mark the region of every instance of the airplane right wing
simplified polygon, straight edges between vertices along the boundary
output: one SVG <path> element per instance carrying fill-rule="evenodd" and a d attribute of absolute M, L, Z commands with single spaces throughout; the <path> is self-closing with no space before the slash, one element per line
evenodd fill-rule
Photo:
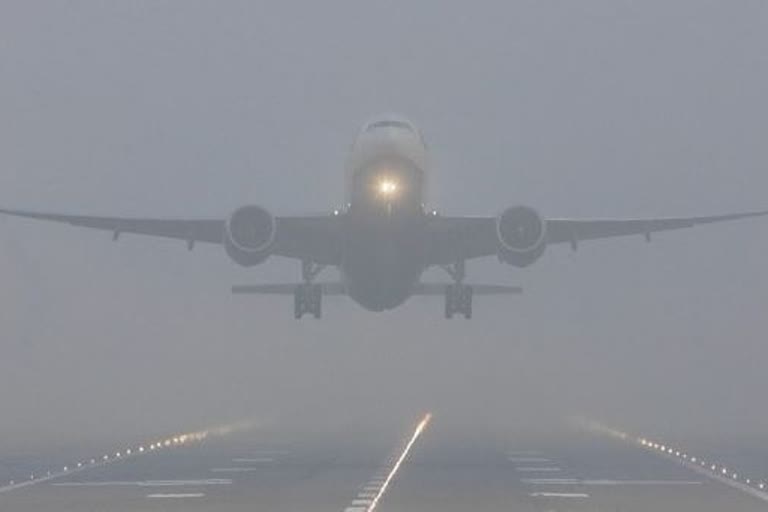
<path fill-rule="evenodd" d="M 569 242 L 573 243 L 578 241 L 636 235 L 642 235 L 648 237 L 653 233 L 694 227 L 698 225 L 738 220 L 768 215 L 768 210 L 715 216 L 658 218 L 652 219 L 550 219 L 546 220 L 547 230 L 547 242 L 552 244 Z"/>
<path fill-rule="evenodd" d="M 649 240 L 652 233 L 694 227 L 700 225 L 732 221 L 768 215 L 768 210 L 713 216 L 654 218 L 640 219 L 567 219 L 563 218 L 539 219 L 545 226 L 546 234 L 545 243 L 550 244 L 570 243 L 574 247 L 581 241 L 637 235 L 645 236 Z M 498 217 L 451 217 L 435 216 L 429 220 L 429 239 L 427 255 L 429 265 L 450 265 L 458 261 L 495 255 L 499 254 Z"/>

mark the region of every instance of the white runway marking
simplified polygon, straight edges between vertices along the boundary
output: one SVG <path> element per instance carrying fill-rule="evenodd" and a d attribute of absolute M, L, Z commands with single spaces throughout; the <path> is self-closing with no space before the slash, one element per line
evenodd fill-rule
<path fill-rule="evenodd" d="M 47 470 L 42 477 L 43 472 L 30 474 L 27 478 L 21 480 L 17 479 L 11 481 L 5 485 L 0 485 L 0 494 L 14 490 L 73 475 L 89 469 L 98 468 L 121 461 L 186 445 L 195 442 L 201 442 L 210 436 L 225 436 L 234 432 L 248 430 L 257 426 L 252 420 L 240 422 L 198 431 L 171 436 L 165 439 L 139 444 L 124 450 L 114 451 L 103 455 L 83 458 L 58 470 Z"/>
<path fill-rule="evenodd" d="M 611 437 L 633 445 L 649 452 L 665 458 L 701 475 L 748 494 L 764 502 L 768 502 L 768 483 L 762 479 L 745 477 L 744 475 L 711 460 L 707 461 L 684 450 L 660 443 L 644 437 L 636 437 L 628 433 L 605 426 L 598 422 L 581 419 L 577 423 L 587 431 Z"/>
<path fill-rule="evenodd" d="M 562 472 L 561 468 L 557 467 L 545 466 L 539 467 L 516 467 L 515 470 L 519 472 Z"/>
<path fill-rule="evenodd" d="M 54 486 L 63 487 L 99 487 L 122 486 L 151 487 L 169 487 L 200 486 L 231 485 L 233 480 L 227 479 L 207 479 L 205 480 L 178 480 L 134 481 L 101 481 L 79 482 L 63 482 L 51 484 Z"/>
<path fill-rule="evenodd" d="M 369 498 L 367 499 L 373 498 L 377 495 L 376 494 L 375 492 L 362 492 L 358 494 L 358 498 Z"/>
<path fill-rule="evenodd" d="M 351 504 L 353 506 L 368 506 L 371 504 L 372 500 L 368 499 L 356 499 L 358 500 L 353 500 Z"/>
<path fill-rule="evenodd" d="M 581 480 L 577 479 L 569 478 L 531 478 L 527 479 L 523 479 L 521 480 L 523 483 L 537 485 L 577 485 L 581 483 Z"/>
<path fill-rule="evenodd" d="M 568 493 L 546 492 L 535 492 L 528 495 L 534 497 L 563 498 L 577 498 L 582 499 L 590 497 L 589 494 L 583 493 Z"/>
<path fill-rule="evenodd" d="M 523 483 L 534 485 L 546 485 L 550 486 L 554 485 L 571 486 L 691 486 L 702 485 L 702 481 L 668 480 L 602 480 L 598 479 L 592 480 L 544 478 L 536 479 L 522 479 Z"/>
<path fill-rule="evenodd" d="M 261 468 L 249 467 L 232 467 L 230 468 L 211 468 L 210 471 L 214 473 L 233 473 L 252 472 L 259 471 Z"/>
<path fill-rule="evenodd" d="M 184 498 L 200 498 L 206 495 L 203 493 L 177 493 L 173 494 L 150 494 L 146 496 L 146 498 L 153 499 L 165 499 L 169 498 L 173 499 Z"/>
<path fill-rule="evenodd" d="M 516 463 L 551 463 L 550 459 L 545 458 L 541 457 L 522 457 L 510 456 L 508 458 L 509 462 Z"/>
<path fill-rule="evenodd" d="M 381 483 L 373 499 L 369 500 L 355 500 L 352 507 L 347 508 L 345 512 L 372 512 L 376 509 L 379 502 L 385 493 L 412 449 L 415 443 L 426 429 L 431 421 L 432 415 L 428 412 L 417 426 L 401 454 L 399 456 L 386 477 Z M 377 484 L 375 480 L 368 483 L 365 490 Z M 361 508 L 353 505 L 361 504 L 365 502 L 368 508 Z"/>

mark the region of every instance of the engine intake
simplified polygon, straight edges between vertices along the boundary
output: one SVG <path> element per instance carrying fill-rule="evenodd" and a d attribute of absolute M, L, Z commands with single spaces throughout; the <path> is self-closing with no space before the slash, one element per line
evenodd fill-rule
<path fill-rule="evenodd" d="M 248 267 L 257 265 L 267 260 L 271 253 L 271 249 L 275 239 L 276 231 L 276 223 L 274 217 L 265 209 L 259 206 L 250 205 L 239 208 L 231 215 L 226 224 L 225 243 L 226 250 L 231 259 L 242 266 Z"/>
<path fill-rule="evenodd" d="M 529 266 L 542 256 L 546 248 L 546 222 L 534 209 L 524 206 L 515 206 L 507 209 L 497 218 L 496 229 L 499 246 L 499 259 L 505 263 L 520 267 Z"/>

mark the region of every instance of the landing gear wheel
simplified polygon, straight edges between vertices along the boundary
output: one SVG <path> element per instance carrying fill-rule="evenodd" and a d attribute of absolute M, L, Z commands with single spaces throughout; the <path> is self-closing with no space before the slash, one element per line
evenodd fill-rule
<path fill-rule="evenodd" d="M 311 285 L 311 289 L 310 293 L 311 297 L 311 311 L 316 319 L 320 319 L 322 315 L 322 287 L 318 284 L 314 284 L 316 285 Z"/>
<path fill-rule="evenodd" d="M 302 286 L 298 286 L 294 292 L 294 315 L 295 319 L 299 319 L 302 317 L 304 310 L 303 295 L 302 290 Z"/>
<path fill-rule="evenodd" d="M 455 310 L 454 297 L 455 294 L 453 290 L 455 285 L 449 285 L 446 287 L 445 298 L 445 309 L 444 314 L 446 319 L 451 319 Z"/>
<path fill-rule="evenodd" d="M 445 297 L 445 318 L 450 319 L 456 314 L 462 314 L 467 319 L 472 318 L 472 302 L 473 292 L 472 287 L 460 284 L 447 285 Z"/>
<path fill-rule="evenodd" d="M 471 286 L 462 286 L 460 304 L 461 302 L 461 311 L 466 319 L 472 319 L 472 306 L 473 290 Z"/>
<path fill-rule="evenodd" d="M 322 312 L 322 286 L 318 284 L 303 284 L 298 286 L 294 292 L 294 317 L 299 320 L 306 313 L 312 314 L 315 318 L 320 319 Z"/>

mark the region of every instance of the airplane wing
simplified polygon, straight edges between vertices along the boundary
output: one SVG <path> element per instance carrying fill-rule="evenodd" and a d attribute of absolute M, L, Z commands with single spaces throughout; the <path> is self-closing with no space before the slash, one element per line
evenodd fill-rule
<path fill-rule="evenodd" d="M 768 215 L 768 210 L 715 216 L 658 218 L 654 219 L 596 219 L 590 220 L 568 219 L 547 219 L 547 242 L 553 244 L 566 242 L 571 243 L 577 243 L 582 240 L 589 240 L 634 235 L 642 235 L 649 238 L 652 233 L 694 227 L 698 225 L 738 220 L 747 218 L 764 216 Z"/>
<path fill-rule="evenodd" d="M 224 240 L 226 220 L 220 219 L 178 219 L 136 218 L 71 215 L 7 209 L 0 209 L 0 214 L 61 223 L 111 232 L 115 241 L 123 234 L 135 234 L 182 240 L 186 242 L 190 250 L 196 242 L 222 244 Z M 276 217 L 276 225 L 277 229 L 273 254 L 291 258 L 308 259 L 320 264 L 334 265 L 340 262 L 340 234 L 338 218 L 331 216 L 304 216 L 302 217 Z"/>
<path fill-rule="evenodd" d="M 692 227 L 705 224 L 732 221 L 754 217 L 768 216 L 768 210 L 713 216 L 655 218 L 641 219 L 571 219 L 555 218 L 546 220 L 547 244 L 570 243 L 574 248 L 581 241 L 636 235 L 641 235 L 649 239 L 652 233 Z M 428 259 L 431 265 L 449 265 L 460 260 L 496 255 L 498 251 L 495 217 L 443 217 L 437 216 L 431 219 Z"/>

